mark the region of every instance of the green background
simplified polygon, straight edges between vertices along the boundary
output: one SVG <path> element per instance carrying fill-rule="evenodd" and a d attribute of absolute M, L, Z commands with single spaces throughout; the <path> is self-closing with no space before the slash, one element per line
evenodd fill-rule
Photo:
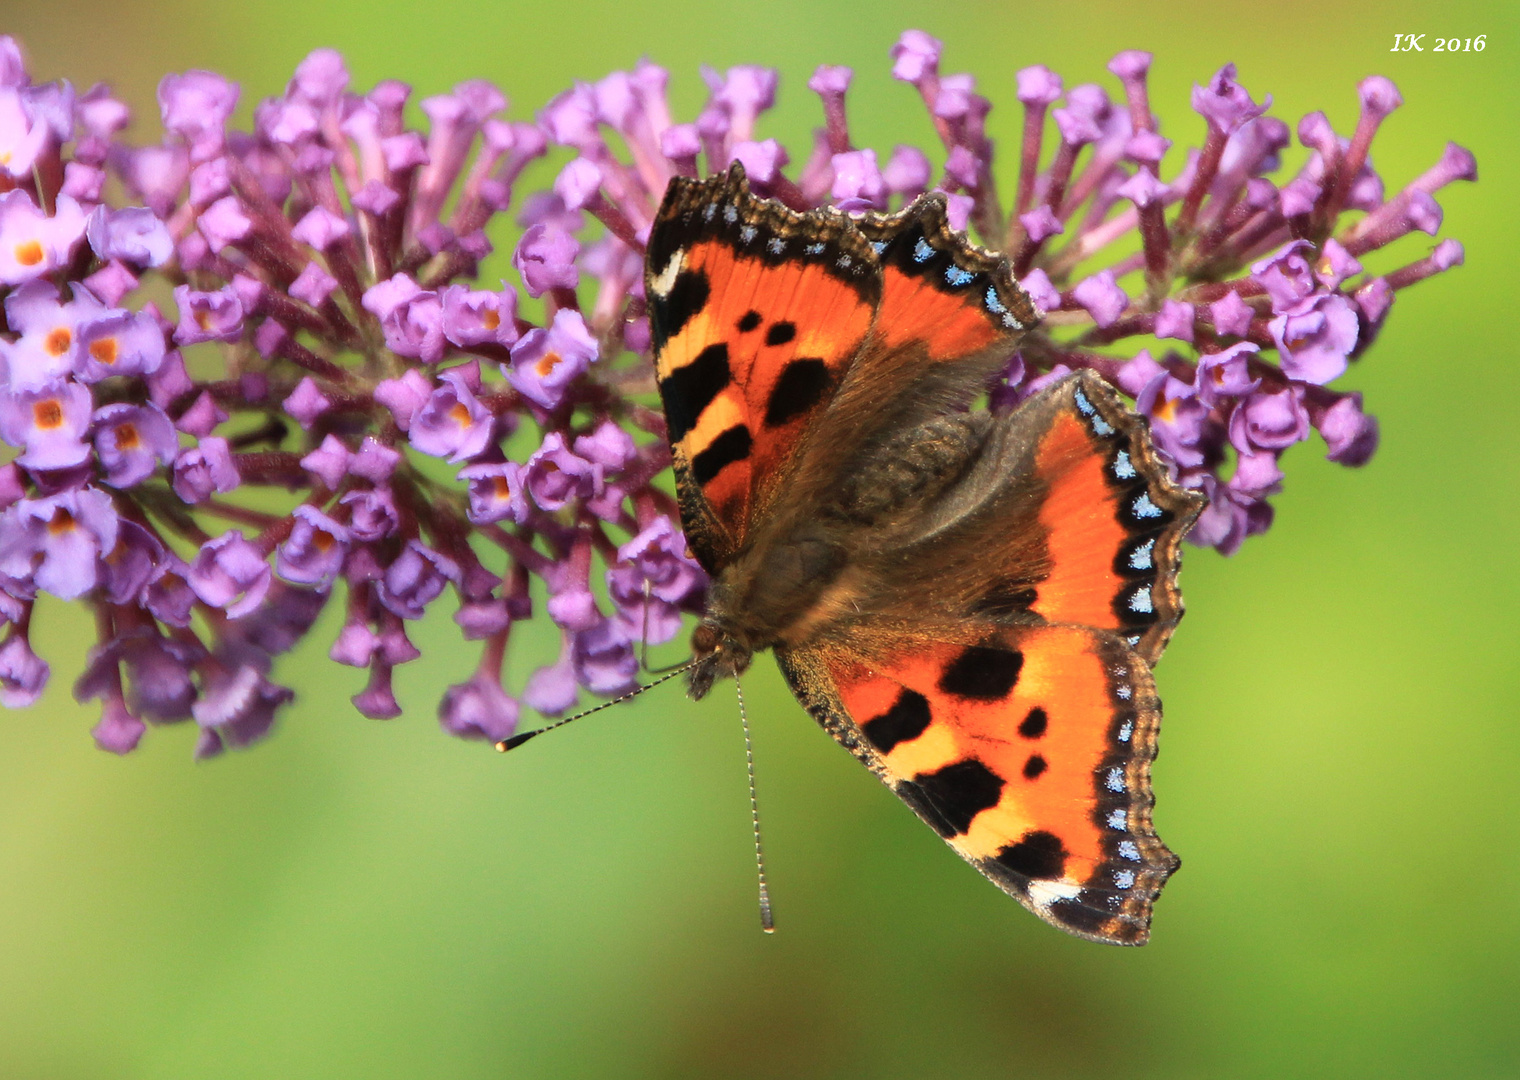
<path fill-rule="evenodd" d="M 325 661 L 333 619 L 279 673 L 302 693 L 274 738 L 254 751 L 195 766 L 190 729 L 154 730 L 126 760 L 95 751 L 87 733 L 95 715 L 67 696 L 91 628 L 57 603 L 40 609 L 37 641 L 55 676 L 43 705 L 0 716 L 0 1078 L 487 1077 L 1520 1076 L 1520 762 L 1514 348 L 1517 9 L 1511 5 L 1308 2 L 1252 4 L 876 2 L 866 15 L 809 3 L 165 3 L 8 0 L 0 28 L 24 38 L 36 79 L 111 80 L 156 128 L 151 91 L 162 73 L 208 66 L 243 82 L 245 104 L 280 89 L 310 48 L 338 46 L 362 88 L 396 76 L 434 94 L 469 76 L 493 78 L 524 119 L 559 89 L 649 56 L 673 68 L 677 111 L 690 119 L 703 98 L 697 64 L 764 63 L 782 69 L 782 106 L 762 124 L 803 156 L 818 108 L 804 81 L 824 61 L 857 68 L 851 111 L 856 140 L 884 151 L 900 140 L 930 148 L 930 129 L 912 90 L 890 80 L 887 50 L 903 28 L 921 27 L 946 40 L 945 71 L 973 71 L 991 99 L 1010 193 L 1015 70 L 1042 61 L 1076 83 L 1111 80 L 1102 65 L 1122 47 L 1154 50 L 1153 97 L 1167 134 L 1187 146 L 1202 132 L 1186 93 L 1228 59 L 1289 123 L 1316 107 L 1349 132 L 1361 76 L 1386 73 L 1406 96 L 1372 151 L 1391 189 L 1427 168 L 1450 138 L 1475 151 L 1484 180 L 1439 194 L 1468 265 L 1401 295 L 1380 342 L 1346 379 L 1384 424 L 1380 454 L 1360 472 L 1325 463 L 1318 440 L 1291 450 L 1276 528 L 1230 560 L 1191 548 L 1184 577 L 1190 612 L 1157 675 L 1168 714 L 1156 779 L 1158 829 L 1185 862 L 1159 903 L 1152 945 L 1111 950 L 1057 934 L 982 881 L 804 716 L 765 659 L 748 682 L 779 933 L 757 931 L 740 736 L 731 697 L 690 705 L 670 686 L 504 758 L 438 733 L 434 702 L 474 664 L 443 612 L 415 635 L 427 655 L 397 673 L 406 719 L 371 723 L 347 705 L 362 676 Z M 1484 53 L 1433 54 L 1432 37 L 1483 34 Z M 1389 54 L 1399 32 L 1425 32 L 1426 52 Z M 1374 264 L 1387 270 L 1429 247 L 1421 236 Z M 514 664 L 515 686 L 549 645 L 539 641 Z"/>

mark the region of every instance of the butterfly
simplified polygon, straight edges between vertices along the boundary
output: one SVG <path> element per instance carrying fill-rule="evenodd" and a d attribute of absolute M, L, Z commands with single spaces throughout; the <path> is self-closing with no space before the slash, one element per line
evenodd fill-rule
<path fill-rule="evenodd" d="M 1161 712 L 1151 672 L 1183 610 L 1176 579 L 1181 538 L 1201 508 L 1201 497 L 1172 483 L 1144 424 L 1099 377 L 1084 371 L 1061 378 L 1004 415 L 972 407 L 1041 316 L 1002 256 L 975 247 L 949 226 L 944 196 L 927 193 L 898 213 L 852 215 L 827 207 L 802 214 L 752 194 L 740 164 L 720 175 L 671 181 L 648 238 L 645 284 L 655 362 L 688 546 L 712 578 L 706 611 L 693 635 L 688 693 L 700 700 L 718 678 L 743 673 L 755 653 L 770 648 L 801 705 L 966 860 L 1042 919 L 1085 939 L 1131 945 L 1147 940 L 1153 901 L 1179 862 L 1152 830 L 1150 770 Z"/>

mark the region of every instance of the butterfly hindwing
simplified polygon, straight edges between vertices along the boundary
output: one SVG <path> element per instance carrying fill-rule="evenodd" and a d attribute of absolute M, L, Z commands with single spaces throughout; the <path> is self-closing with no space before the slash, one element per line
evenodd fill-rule
<path fill-rule="evenodd" d="M 969 862 L 1040 917 L 1082 937 L 1134 945 L 1146 938 L 1152 901 L 1178 862 L 1152 831 L 1150 779 L 1160 710 L 1148 669 L 1118 637 L 1081 626 L 990 628 L 971 641 L 911 641 L 870 660 L 848 649 L 805 649 L 777 652 L 784 673 L 807 709 Z"/>

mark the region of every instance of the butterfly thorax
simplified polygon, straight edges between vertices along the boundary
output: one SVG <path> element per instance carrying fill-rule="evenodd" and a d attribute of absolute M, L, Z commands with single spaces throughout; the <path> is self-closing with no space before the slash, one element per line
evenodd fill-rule
<path fill-rule="evenodd" d="M 754 653 L 780 645 L 797 644 L 823 617 L 847 567 L 847 553 L 832 529 L 822 524 L 803 525 L 785 539 L 752 547 L 719 572 L 709 590 L 706 615 L 692 636 L 695 664 L 688 678 L 690 696 L 702 699 L 717 679 L 743 673 Z"/>

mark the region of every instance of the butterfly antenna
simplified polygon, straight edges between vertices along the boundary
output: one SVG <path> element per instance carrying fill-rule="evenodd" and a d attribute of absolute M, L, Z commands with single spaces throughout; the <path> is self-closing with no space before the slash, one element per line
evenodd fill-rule
<path fill-rule="evenodd" d="M 647 656 L 649 615 L 651 595 L 651 582 L 646 578 L 644 585 L 644 598 L 640 652 L 640 667 L 652 675 L 661 675 L 679 668 L 683 670 L 689 665 L 689 661 L 678 661 L 660 668 L 653 668 L 649 665 Z"/>
<path fill-rule="evenodd" d="M 501 752 L 512 750 L 538 735 L 564 726 L 574 721 L 630 699 L 671 679 L 691 668 L 696 661 L 692 659 L 647 684 L 640 685 L 631 691 L 576 714 L 559 720 L 544 727 L 518 734 L 495 744 L 496 749 Z"/>
<path fill-rule="evenodd" d="M 741 723 L 744 736 L 753 837 L 757 869 L 760 914 L 762 930 L 767 934 L 774 933 L 775 927 L 765 868 L 756 787 L 752 738 L 744 703 L 742 687 L 736 674 L 735 679 Z"/>

